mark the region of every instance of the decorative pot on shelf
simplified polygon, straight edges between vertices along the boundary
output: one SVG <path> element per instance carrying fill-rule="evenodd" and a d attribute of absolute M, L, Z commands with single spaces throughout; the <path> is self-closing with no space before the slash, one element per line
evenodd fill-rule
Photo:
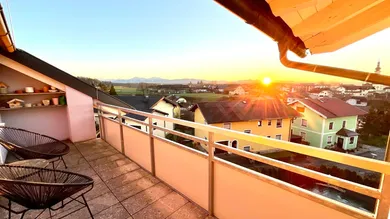
<path fill-rule="evenodd" d="M 53 105 L 59 105 L 59 98 L 57 97 L 53 97 L 55 98 L 52 98 Z"/>
<path fill-rule="evenodd" d="M 50 100 L 44 99 L 46 100 L 42 100 L 43 105 L 45 106 L 49 106 L 50 104 Z"/>
<path fill-rule="evenodd" d="M 43 88 L 43 92 L 47 93 L 48 91 L 49 93 L 49 86 L 44 86 Z"/>
<path fill-rule="evenodd" d="M 65 96 L 60 96 L 59 99 L 59 105 L 66 105 L 66 100 Z"/>
<path fill-rule="evenodd" d="M 25 87 L 25 92 L 28 93 L 34 93 L 34 88 L 32 87 Z"/>

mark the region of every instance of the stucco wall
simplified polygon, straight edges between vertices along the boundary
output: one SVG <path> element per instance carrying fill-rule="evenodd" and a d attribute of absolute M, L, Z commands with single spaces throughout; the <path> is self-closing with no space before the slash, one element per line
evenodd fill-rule
<path fill-rule="evenodd" d="M 251 130 L 251 134 L 265 136 L 269 136 L 272 138 L 276 138 L 276 135 L 282 135 L 282 140 L 289 141 L 290 133 L 290 129 L 291 119 L 283 119 L 281 128 L 276 127 L 277 120 L 272 120 L 271 125 L 272 126 L 268 126 L 268 120 L 262 120 L 262 126 L 258 127 L 258 121 L 239 122 L 235 122 L 231 123 L 231 129 L 237 131 L 244 132 L 244 130 Z M 216 134 L 214 137 L 216 141 L 226 141 L 226 140 L 230 141 L 237 140 L 239 149 L 243 149 L 244 146 L 251 146 L 251 151 L 258 151 L 271 149 L 273 148 L 268 146 L 257 144 L 251 142 L 239 139 L 235 139 L 224 135 Z M 199 108 L 195 110 L 194 117 L 194 121 L 200 123 L 205 124 L 205 120 Z M 200 130 L 195 128 L 195 136 L 202 138 L 208 137 L 207 131 Z M 223 123 L 219 123 L 217 124 L 208 124 L 210 125 L 223 128 Z"/>
<path fill-rule="evenodd" d="M 84 94 L 70 87 L 66 86 L 66 92 L 68 115 L 69 122 L 70 140 L 73 142 L 77 142 L 92 139 L 96 137 L 96 131 L 94 119 L 93 104 L 93 100 L 91 97 Z"/>

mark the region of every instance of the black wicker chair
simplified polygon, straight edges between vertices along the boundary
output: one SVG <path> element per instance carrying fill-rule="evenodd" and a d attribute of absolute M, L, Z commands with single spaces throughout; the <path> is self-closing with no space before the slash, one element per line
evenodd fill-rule
<path fill-rule="evenodd" d="M 48 169 L 33 167 L 22 166 L 0 165 L 0 195 L 8 199 L 8 206 L 0 205 L 0 207 L 9 211 L 8 215 L 11 219 L 11 213 L 18 214 L 22 214 L 20 218 L 23 218 L 26 212 L 33 209 L 41 209 L 42 211 L 38 214 L 37 219 L 47 208 L 51 218 L 52 212 L 64 207 L 72 201 L 76 201 L 83 205 L 83 206 L 63 216 L 64 217 L 85 207 L 87 208 L 90 214 L 91 218 L 93 218 L 91 211 L 85 199 L 84 194 L 91 190 L 93 187 L 94 182 L 92 178 L 75 173 L 59 170 Z M 25 209 L 16 211 L 17 210 L 12 209 L 11 203 L 14 202 L 26 208 Z M 77 200 L 82 197 L 82 200 Z M 77 197 L 71 197 L 72 195 Z"/>
<path fill-rule="evenodd" d="M 0 127 L 0 144 L 4 146 L 7 150 L 13 153 L 19 159 L 50 159 L 54 170 L 55 168 L 54 163 L 57 161 L 62 162 L 67 169 L 66 163 L 62 157 L 68 153 L 70 149 L 68 145 L 58 140 L 48 136 L 25 130 L 16 128 L 8 127 Z M 57 166 L 60 164 L 58 162 Z"/>

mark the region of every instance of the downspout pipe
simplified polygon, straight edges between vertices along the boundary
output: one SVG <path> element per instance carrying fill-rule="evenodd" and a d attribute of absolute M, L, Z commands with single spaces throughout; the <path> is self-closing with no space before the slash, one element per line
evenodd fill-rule
<path fill-rule="evenodd" d="M 0 38 L 2 46 L 3 47 L 9 52 L 11 53 L 15 51 L 15 46 L 10 33 L 6 20 L 3 10 L 2 6 L 0 4 Z"/>
<path fill-rule="evenodd" d="M 321 65 L 312 64 L 300 62 L 292 61 L 287 58 L 287 47 L 280 43 L 278 43 L 279 53 L 280 62 L 286 67 L 299 70 L 306 71 L 340 77 L 369 82 L 376 84 L 381 84 L 385 85 L 390 86 L 390 76 L 383 75 L 374 73 L 347 69 Z"/>

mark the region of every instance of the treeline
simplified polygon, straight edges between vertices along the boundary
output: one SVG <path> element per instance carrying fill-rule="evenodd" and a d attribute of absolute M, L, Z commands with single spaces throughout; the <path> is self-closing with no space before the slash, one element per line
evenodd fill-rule
<path fill-rule="evenodd" d="M 79 77 L 77 78 L 83 81 L 88 84 L 92 85 L 92 86 L 101 90 L 112 95 L 117 95 L 116 91 L 115 90 L 114 86 L 111 82 L 105 81 L 101 81 L 97 79 L 93 78 L 85 77 Z"/>

